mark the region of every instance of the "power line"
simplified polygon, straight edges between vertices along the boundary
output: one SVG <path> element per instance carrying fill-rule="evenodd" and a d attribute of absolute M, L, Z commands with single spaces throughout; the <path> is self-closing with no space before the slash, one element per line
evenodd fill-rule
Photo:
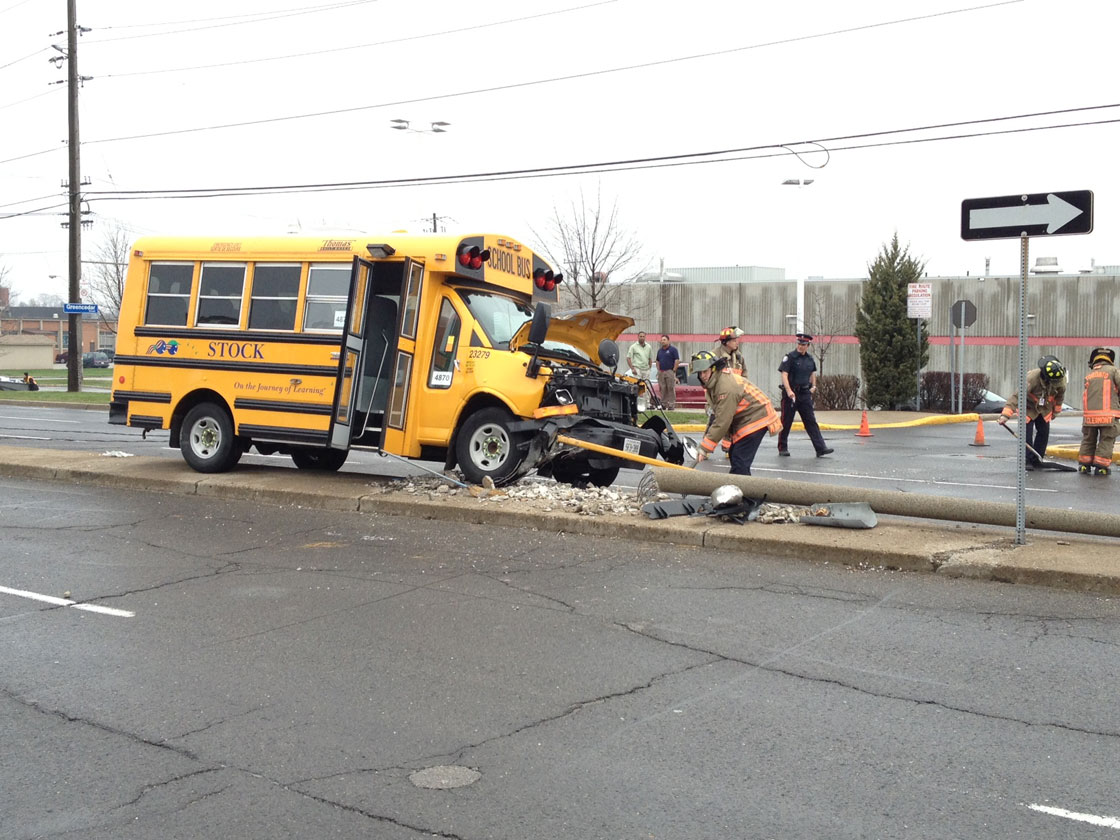
<path fill-rule="evenodd" d="M 355 190 L 501 180 L 511 180 L 718 163 L 782 156 L 792 153 L 789 147 L 809 142 L 822 145 L 911 133 L 946 129 L 988 122 L 996 122 L 1025 117 L 999 117 L 988 120 L 976 120 L 866 133 L 790 143 L 772 143 L 749 147 L 624 160 L 437 176 L 329 183 L 239 187 L 148 190 L 92 191 L 85 194 L 86 199 L 139 200 L 157 198 L 207 198 Z M 1009 134 L 1120 123 L 1117 119 L 1017 128 L 920 138 L 911 138 L 835 146 L 826 145 L 827 151 L 845 151 L 897 145 L 968 139 Z M 1055 114 L 1120 106 L 1113 105 L 1053 112 Z"/>
<path fill-rule="evenodd" d="M 353 113 L 375 109 L 443 100 L 486 93 L 491 93 L 588 78 L 731 54 L 746 51 L 812 40 L 981 10 L 1024 2 L 1024 0 L 1000 0 L 988 4 L 875 23 L 716 51 L 543 79 L 447 93 L 381 103 L 293 115 L 270 117 L 232 123 L 190 127 L 181 129 L 83 141 L 88 145 L 136 140 L 263 125 L 281 122 Z M 47 149 L 0 161 L 1 165 L 56 151 Z"/>
<path fill-rule="evenodd" d="M 103 27 L 93 27 L 100 31 L 158 26 L 173 26 L 181 24 L 204 23 L 209 25 L 190 27 L 183 29 L 162 32 L 124 36 L 90 41 L 91 45 L 120 41 L 179 34 L 205 30 L 260 23 L 275 20 L 312 14 L 372 3 L 379 0 L 349 0 L 349 2 L 342 2 L 324 6 L 302 7 L 293 9 L 237 15 L 215 18 L 151 24 L 131 24 Z"/>
<path fill-rule="evenodd" d="M 233 123 L 211 125 L 86 141 L 91 144 L 126 141 L 252 126 L 358 112 L 368 110 L 449 99 L 459 97 L 512 90 L 559 82 L 590 78 L 622 72 L 655 67 L 828 37 L 968 12 L 1000 6 L 1024 2 L 1024 0 L 1000 0 L 986 5 L 876 23 L 728 49 L 623 66 L 523 82 L 519 82 L 389 102 L 300 114 L 264 118 Z"/>
<path fill-rule="evenodd" d="M 281 61 L 384 46 L 458 34 L 533 20 L 611 4 L 619 0 L 602 0 L 594 3 L 536 14 L 411 36 L 407 36 L 362 44 L 357 44 L 310 51 L 211 64 L 120 73 L 101 74 L 100 78 L 117 78 L 212 69 L 260 63 Z"/>

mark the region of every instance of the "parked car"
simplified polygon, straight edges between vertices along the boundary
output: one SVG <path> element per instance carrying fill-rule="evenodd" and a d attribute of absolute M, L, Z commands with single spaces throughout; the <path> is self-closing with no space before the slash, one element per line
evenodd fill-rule
<path fill-rule="evenodd" d="M 109 358 L 104 352 L 98 351 L 83 353 L 82 362 L 83 368 L 108 368 L 111 366 Z"/>
<path fill-rule="evenodd" d="M 55 355 L 55 360 L 54 360 L 56 364 L 68 364 L 68 352 L 64 351 Z"/>

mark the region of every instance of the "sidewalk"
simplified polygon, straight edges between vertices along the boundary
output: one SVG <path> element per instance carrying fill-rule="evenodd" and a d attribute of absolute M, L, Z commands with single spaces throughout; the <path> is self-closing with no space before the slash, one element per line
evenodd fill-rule
<path fill-rule="evenodd" d="M 1038 585 L 1120 596 L 1120 540 L 1029 532 L 1027 546 L 1013 545 L 1013 530 L 884 516 L 873 530 L 854 530 L 806 525 L 727 524 L 701 516 L 651 520 L 641 515 L 586 516 L 542 508 L 541 503 L 503 498 L 501 494 L 455 497 L 442 494 L 421 495 L 386 489 L 386 482 L 358 473 L 325 474 L 247 465 L 225 474 L 201 475 L 177 460 L 154 457 L 113 457 L 92 452 L 35 449 L 0 445 L 0 475 L 153 492 L 230 498 L 319 509 L 406 516 L 442 521 L 534 528 L 543 531 L 679 544 L 742 553 L 745 559 L 762 554 L 804 562 L 840 563 L 858 570 L 898 570 L 933 573 L 948 577 Z"/>

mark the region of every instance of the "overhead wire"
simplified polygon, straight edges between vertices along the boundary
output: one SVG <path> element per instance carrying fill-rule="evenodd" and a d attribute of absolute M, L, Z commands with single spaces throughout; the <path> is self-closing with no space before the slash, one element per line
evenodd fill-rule
<path fill-rule="evenodd" d="M 1119 123 L 1120 119 L 1089 121 L 925 137 L 882 140 L 875 142 L 834 145 L 856 140 L 865 140 L 994 122 L 1120 106 L 1112 105 L 1047 112 L 1017 117 L 1002 117 L 848 135 L 805 141 L 763 144 L 747 147 L 598 162 L 447 175 L 327 183 L 171 189 L 95 191 L 82 193 L 89 200 L 129 200 L 180 197 L 226 197 L 340 191 L 520 179 L 588 174 L 728 162 L 780 156 L 791 154 L 790 146 L 813 144 L 832 152 L 919 143 L 969 139 L 1018 133 Z"/>
<path fill-rule="evenodd" d="M 141 71 L 101 74 L 100 78 L 118 78 L 213 69 L 303 58 L 410 42 L 496 27 L 578 11 L 618 2 L 618 0 L 600 0 L 589 4 L 496 21 L 459 27 L 452 29 L 395 38 L 361 44 L 356 44 L 302 52 L 209 64 Z"/>
<path fill-rule="evenodd" d="M 152 24 L 128 24 L 100 27 L 90 27 L 96 31 L 155 26 L 174 26 L 180 23 L 208 23 L 218 21 L 211 25 L 190 27 L 183 29 L 99 39 L 93 37 L 87 42 L 91 45 L 170 35 L 258 23 L 336 10 L 353 6 L 369 4 L 380 0 L 350 0 L 342 2 L 325 5 L 228 16 L 224 17 Z"/>

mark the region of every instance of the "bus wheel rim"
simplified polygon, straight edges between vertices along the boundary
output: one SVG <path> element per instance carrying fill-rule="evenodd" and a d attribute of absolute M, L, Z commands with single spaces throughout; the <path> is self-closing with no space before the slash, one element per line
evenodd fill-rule
<path fill-rule="evenodd" d="M 191 445 L 196 454 L 202 457 L 210 457 L 221 444 L 221 437 L 220 428 L 210 418 L 203 418 L 195 423 L 191 431 Z"/>
<path fill-rule="evenodd" d="M 472 460 L 477 467 L 484 469 L 495 469 L 503 463 L 510 449 L 510 443 L 508 435 L 505 430 L 500 427 L 488 424 L 479 428 L 474 434 L 471 439 L 470 451 Z"/>

